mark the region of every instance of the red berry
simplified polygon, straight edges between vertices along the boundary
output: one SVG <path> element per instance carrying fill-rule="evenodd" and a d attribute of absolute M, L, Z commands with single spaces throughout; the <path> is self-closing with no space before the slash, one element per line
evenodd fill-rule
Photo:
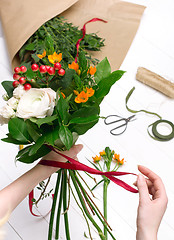
<path fill-rule="evenodd" d="M 57 61 L 54 65 L 54 69 L 56 70 L 60 70 L 61 68 L 61 64 L 58 62 Z"/>
<path fill-rule="evenodd" d="M 25 85 L 26 79 L 25 81 L 25 77 L 20 77 L 19 79 L 19 83 L 23 85 L 24 83 Z"/>
<path fill-rule="evenodd" d="M 13 74 L 13 79 L 16 80 L 18 80 L 20 77 L 21 76 L 16 73 Z"/>
<path fill-rule="evenodd" d="M 47 70 L 48 72 L 48 69 L 51 67 L 47 65 L 46 65 L 45 66 Z"/>
<path fill-rule="evenodd" d="M 55 73 L 55 69 L 52 67 L 50 67 L 47 71 L 50 75 L 54 75 Z"/>
<path fill-rule="evenodd" d="M 27 70 L 28 69 L 24 66 L 21 66 L 20 69 L 21 72 L 25 73 Z"/>
<path fill-rule="evenodd" d="M 46 73 L 47 71 L 47 69 L 45 65 L 41 65 L 39 69 L 40 72 L 42 73 Z"/>
<path fill-rule="evenodd" d="M 27 82 L 24 86 L 25 91 L 26 90 L 29 90 L 31 87 L 32 86 L 28 83 Z"/>
<path fill-rule="evenodd" d="M 15 89 L 19 84 L 19 83 L 16 79 L 15 82 L 14 80 L 12 84 Z"/>
<path fill-rule="evenodd" d="M 36 64 L 32 64 L 31 68 L 33 72 L 34 71 L 37 71 L 39 68 L 40 67 Z"/>
<path fill-rule="evenodd" d="M 58 72 L 59 75 L 62 76 L 65 74 L 65 70 L 61 68 Z"/>
<path fill-rule="evenodd" d="M 15 67 L 14 70 L 15 73 L 19 73 L 21 71 L 19 67 Z"/>

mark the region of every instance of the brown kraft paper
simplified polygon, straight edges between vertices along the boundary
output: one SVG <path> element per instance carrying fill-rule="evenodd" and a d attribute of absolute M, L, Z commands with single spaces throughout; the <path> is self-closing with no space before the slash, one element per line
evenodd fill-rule
<path fill-rule="evenodd" d="M 91 55 L 101 60 L 107 56 L 110 63 L 113 69 L 119 69 L 126 55 L 135 35 L 139 25 L 141 17 L 144 11 L 145 7 L 143 6 L 126 2 L 117 0 L 107 0 L 109 1 L 101 0 L 54 0 L 50 1 L 46 0 L 0 0 L 0 11 L 2 24 L 5 35 L 10 58 L 13 67 L 19 64 L 16 55 L 19 50 L 32 34 L 44 23 L 55 16 L 60 14 L 65 17 L 68 21 L 81 28 L 82 28 L 83 24 L 94 17 L 101 18 L 108 21 L 108 23 L 98 22 L 89 23 L 87 26 L 87 33 L 96 33 L 101 37 L 105 39 L 105 45 L 100 52 L 95 52 Z"/>

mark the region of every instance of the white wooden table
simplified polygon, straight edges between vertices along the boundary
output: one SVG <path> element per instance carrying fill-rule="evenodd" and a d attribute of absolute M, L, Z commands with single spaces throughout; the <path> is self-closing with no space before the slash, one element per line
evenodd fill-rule
<path fill-rule="evenodd" d="M 132 115 L 126 110 L 125 103 L 125 98 L 130 89 L 135 85 L 135 91 L 129 102 L 130 109 L 144 109 L 156 112 L 164 118 L 174 122 L 174 101 L 153 89 L 138 82 L 135 78 L 136 71 L 139 66 L 145 67 L 157 73 L 170 80 L 174 80 L 174 29 L 173 25 L 174 21 L 174 0 L 168 0 L 134 1 L 128 0 L 131 2 L 145 4 L 147 8 L 144 13 L 139 29 L 128 53 L 120 69 L 127 71 L 124 77 L 113 86 L 110 93 L 104 100 L 101 107 L 101 115 L 106 116 L 110 114 L 117 114 L 126 117 Z M 125 133 L 119 136 L 112 136 L 109 132 L 109 127 L 105 125 L 102 120 L 93 128 L 78 140 L 78 142 L 84 144 L 84 148 L 79 155 L 80 162 L 87 163 L 86 158 L 90 159 L 107 146 L 113 149 L 126 159 L 126 164 L 122 167 L 122 171 L 126 171 L 138 173 L 137 167 L 138 163 L 144 165 L 156 172 L 163 179 L 168 195 L 169 201 L 167 210 L 160 227 L 158 237 L 159 240 L 174 240 L 174 139 L 167 142 L 158 142 L 149 137 L 147 133 L 147 126 L 157 120 L 156 117 L 151 116 L 144 113 L 138 113 L 136 116 L 136 121 L 130 122 Z M 113 229 L 113 233 L 118 240 L 135 240 L 136 232 L 136 218 L 138 202 L 138 194 L 133 194 L 128 192 L 112 183 L 111 182 L 108 192 L 108 220 Z M 6 225 L 6 240 L 46 240 L 49 220 L 49 216 L 39 219 L 32 216 L 28 209 L 28 199 L 26 198 L 15 210 Z M 14 146 L 6 143 L 0 142 L 0 188 L 3 188 L 33 166 L 20 163 L 14 164 L 14 158 L 18 150 L 17 146 Z M 78 209 L 72 200 L 69 216 L 72 240 L 79 240 L 86 239 L 84 236 L 84 230 L 87 234 L 87 227 Z M 2 30 L 0 30 L 0 81 L 12 79 L 12 75 Z M 35 212 L 39 211 L 43 216 L 47 213 L 51 206 L 51 200 L 47 199 L 46 201 L 42 202 L 38 210 L 34 210 Z M 102 190 L 100 186 L 95 193 L 98 199 L 97 202 L 101 208 L 101 198 Z M 7 126 L 3 125 L 0 129 L 0 138 L 4 137 L 7 132 Z M 130 185 L 135 181 L 135 177 L 123 177 Z M 64 234 L 64 228 L 62 224 L 61 231 L 61 239 L 65 239 Z M 0 87 L 0 96 L 4 93 L 2 87 Z M 55 176 L 54 175 L 51 184 L 54 185 Z M 93 232 L 95 239 L 100 238 Z M 4 104 L 2 98 L 0 104 Z"/>

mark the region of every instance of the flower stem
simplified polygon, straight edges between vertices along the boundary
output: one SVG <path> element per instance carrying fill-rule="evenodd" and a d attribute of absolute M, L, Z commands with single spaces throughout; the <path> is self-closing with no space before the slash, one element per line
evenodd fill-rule
<path fill-rule="evenodd" d="M 47 187 L 50 181 L 51 177 L 49 177 L 45 186 L 43 190 L 40 195 L 40 197 L 38 199 L 35 203 L 36 207 L 37 206 L 39 202 L 42 198 L 43 197 Z"/>
<path fill-rule="evenodd" d="M 101 239 L 104 240 L 105 240 L 105 238 L 102 232 L 102 231 L 93 218 L 88 212 L 87 210 L 84 202 L 80 191 L 75 178 L 75 174 L 74 172 L 70 170 L 69 172 L 73 183 L 77 193 L 80 201 L 85 213 L 88 218 L 92 223 L 97 230 Z"/>
<path fill-rule="evenodd" d="M 62 179 L 60 192 L 59 196 L 59 200 L 57 212 L 56 227 L 55 239 L 59 239 L 59 229 L 60 219 L 61 209 L 63 197 L 63 173 L 62 175 Z"/>
<path fill-rule="evenodd" d="M 48 236 L 48 240 L 52 240 L 52 236 L 53 226 L 54 217 L 56 205 L 57 198 L 59 186 L 60 184 L 61 170 L 59 170 L 57 177 L 57 179 L 55 191 L 53 201 L 51 212 L 50 218 L 49 229 Z"/>
<path fill-rule="evenodd" d="M 107 191 L 108 183 L 109 185 L 108 179 L 104 179 L 103 192 L 103 205 L 104 213 L 104 217 L 106 220 L 107 222 Z M 104 233 L 106 240 L 108 239 L 107 232 L 107 226 L 105 222 L 104 225 Z"/>
<path fill-rule="evenodd" d="M 68 220 L 68 216 L 67 212 L 65 212 L 67 208 L 67 170 L 64 169 L 63 172 L 63 208 L 65 213 L 64 216 L 65 229 L 66 235 L 66 239 L 69 240 L 70 240 L 69 225 Z"/>

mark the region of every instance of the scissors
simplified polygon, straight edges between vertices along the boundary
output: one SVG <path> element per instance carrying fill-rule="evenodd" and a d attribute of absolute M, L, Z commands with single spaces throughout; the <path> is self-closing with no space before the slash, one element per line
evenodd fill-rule
<path fill-rule="evenodd" d="M 136 116 L 134 115 L 133 115 L 127 118 L 124 118 L 117 115 L 111 115 L 107 116 L 104 120 L 104 123 L 107 125 L 114 124 L 118 125 L 117 126 L 110 130 L 110 133 L 113 135 L 119 135 L 123 133 L 124 133 L 127 128 L 127 125 L 130 120 Z M 119 131 L 120 130 L 122 131 Z"/>

